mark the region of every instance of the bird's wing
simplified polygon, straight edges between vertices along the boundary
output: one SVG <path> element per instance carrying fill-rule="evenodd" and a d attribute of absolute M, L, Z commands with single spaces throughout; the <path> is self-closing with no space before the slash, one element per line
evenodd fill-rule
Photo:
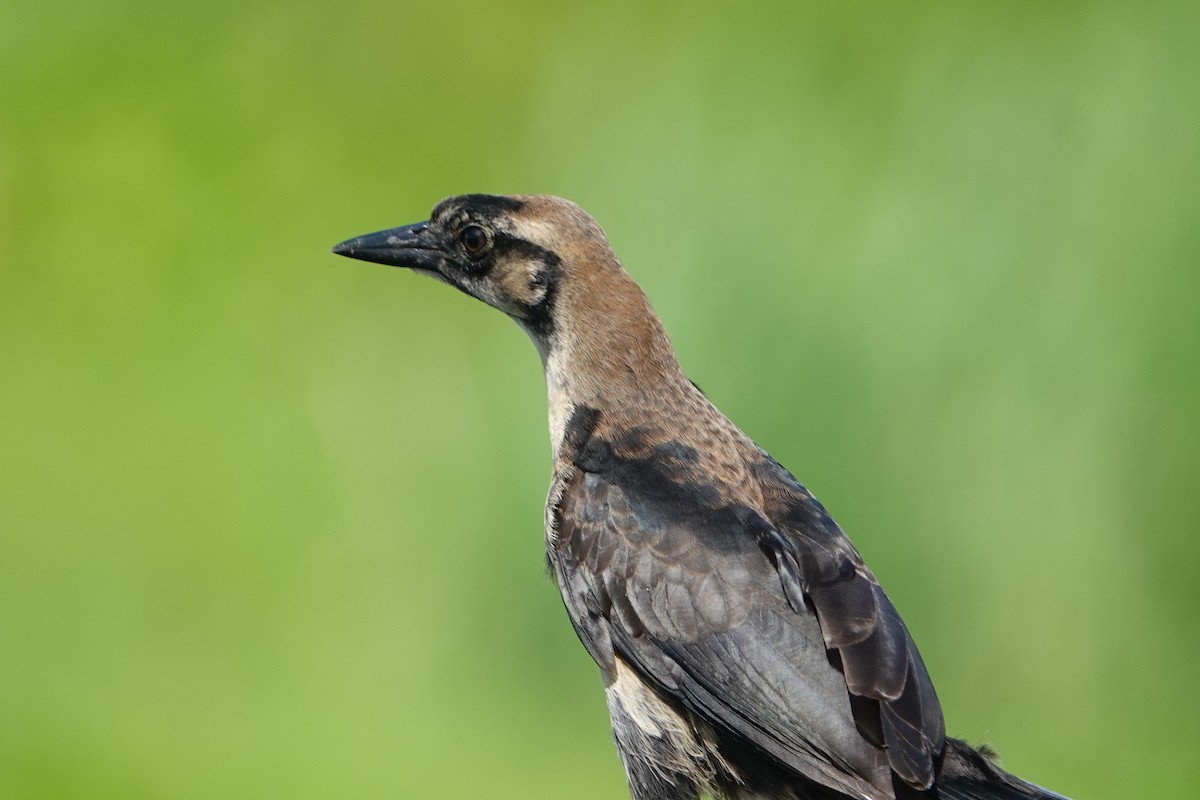
<path fill-rule="evenodd" d="M 902 619 L 849 540 L 816 499 L 793 476 L 767 455 L 758 467 L 768 496 L 768 511 L 778 529 L 764 536 L 790 599 L 798 587 L 816 612 L 831 659 L 837 662 L 855 704 L 856 721 L 865 736 L 886 746 L 891 769 L 908 785 L 927 789 L 933 782 L 945 748 L 946 739 L 942 711 L 926 667 Z"/>
<path fill-rule="evenodd" d="M 614 465 L 609 458 L 574 470 L 553 503 L 551 561 L 576 631 L 600 666 L 611 668 L 614 654 L 633 665 L 651 685 L 718 729 L 753 743 L 795 772 L 853 796 L 891 797 L 891 770 L 911 786 L 926 787 L 932 782 L 942 719 L 929 679 L 902 622 L 844 535 L 822 510 L 823 521 L 792 515 L 781 528 L 743 505 L 723 504 L 711 487 L 672 482 L 651 460 Z M 820 508 L 801 487 L 802 496 Z"/>

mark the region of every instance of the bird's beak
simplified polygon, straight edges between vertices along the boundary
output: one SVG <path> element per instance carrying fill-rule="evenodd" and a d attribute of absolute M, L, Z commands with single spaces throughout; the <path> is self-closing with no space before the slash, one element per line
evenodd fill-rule
<path fill-rule="evenodd" d="M 357 259 L 389 265 L 437 272 L 445 252 L 437 240 L 428 233 L 428 222 L 423 222 L 368 234 L 342 242 L 332 248 L 332 253 Z"/>

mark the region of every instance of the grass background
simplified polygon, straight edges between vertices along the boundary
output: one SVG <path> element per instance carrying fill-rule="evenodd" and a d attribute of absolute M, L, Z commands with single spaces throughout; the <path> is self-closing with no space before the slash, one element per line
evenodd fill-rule
<path fill-rule="evenodd" d="M 465 191 L 562 193 L 592 211 L 664 317 L 685 366 L 709 396 L 814 490 L 858 543 L 920 642 L 955 735 L 992 742 L 1015 772 L 1080 798 L 1196 797 L 1200 431 L 1200 228 L 1196 13 L 1193 3 L 1082 2 L 985 4 L 463 3 L 108 2 L 2 0 L 0 17 L 0 798 L 620 798 L 624 792 L 595 673 L 542 573 L 541 510 L 549 467 L 539 361 L 514 324 L 430 280 L 329 256 L 327 247 L 348 236 L 424 218 L 440 197 Z"/>

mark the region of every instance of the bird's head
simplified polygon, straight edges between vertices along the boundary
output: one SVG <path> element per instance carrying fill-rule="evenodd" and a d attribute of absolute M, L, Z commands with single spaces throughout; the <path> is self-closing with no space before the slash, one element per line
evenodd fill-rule
<path fill-rule="evenodd" d="M 588 283 L 586 272 L 622 272 L 598 224 L 573 202 L 550 196 L 502 196 L 471 194 L 445 199 L 432 210 L 430 220 L 356 237 L 333 247 L 333 253 L 358 259 L 413 269 L 441 280 L 511 316 L 528 331 L 544 355 L 555 326 L 555 308 L 565 287 Z"/>
<path fill-rule="evenodd" d="M 644 294 L 619 263 L 599 225 L 574 203 L 557 197 L 529 195 L 501 196 L 474 194 L 448 198 L 437 205 L 427 221 L 360 236 L 333 247 L 334 254 L 407 268 L 436 278 L 508 314 L 528 332 L 545 365 L 550 404 L 552 441 L 560 443 L 573 410 L 581 404 L 594 409 L 629 407 L 651 392 L 693 392 L 693 388 L 681 371 L 668 338 Z"/>

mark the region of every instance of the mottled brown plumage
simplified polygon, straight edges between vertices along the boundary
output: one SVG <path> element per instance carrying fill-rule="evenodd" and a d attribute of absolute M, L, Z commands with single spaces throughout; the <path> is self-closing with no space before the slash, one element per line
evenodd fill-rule
<path fill-rule="evenodd" d="M 554 469 L 546 513 L 546 552 L 574 628 L 603 675 L 615 737 L 635 800 L 674 800 L 710 793 L 730 797 L 827 798 L 1051 798 L 1056 796 L 1002 772 L 968 746 L 945 736 L 941 708 L 922 659 L 897 612 L 849 540 L 807 489 L 715 408 L 684 374 L 649 302 L 618 261 L 599 226 L 575 204 L 554 197 L 466 195 L 437 205 L 429 222 L 349 240 L 334 252 L 424 271 L 507 313 L 528 331 L 545 363 Z"/>

